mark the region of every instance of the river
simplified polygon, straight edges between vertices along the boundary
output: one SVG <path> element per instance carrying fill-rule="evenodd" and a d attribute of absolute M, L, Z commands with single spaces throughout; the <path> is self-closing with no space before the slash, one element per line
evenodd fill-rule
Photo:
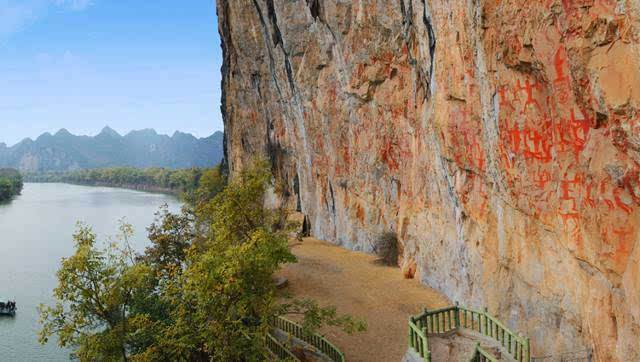
<path fill-rule="evenodd" d="M 62 257 L 69 256 L 74 252 L 73 234 L 77 222 L 81 221 L 93 227 L 101 241 L 117 234 L 119 220 L 125 216 L 127 222 L 134 226 L 135 236 L 131 243 L 136 250 L 142 251 L 149 242 L 146 236 L 146 228 L 154 221 L 154 214 L 162 204 L 168 204 L 171 210 L 176 211 L 181 207 L 176 197 L 113 188 L 91 187 L 60 184 L 26 184 L 21 195 L 8 204 L 0 204 L 0 298 L 16 299 L 18 309 L 15 318 L 0 317 L 0 361 L 69 361 L 69 351 L 58 348 L 54 339 L 44 346 L 38 344 L 37 337 L 39 328 L 37 306 L 41 303 L 52 304 L 52 289 L 56 286 L 56 273 Z"/>

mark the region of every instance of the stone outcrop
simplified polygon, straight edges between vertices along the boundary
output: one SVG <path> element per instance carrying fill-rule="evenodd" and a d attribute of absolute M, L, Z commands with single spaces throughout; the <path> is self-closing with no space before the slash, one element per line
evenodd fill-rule
<path fill-rule="evenodd" d="M 593 347 L 599 360 L 640 361 L 640 117 L 640 56 L 639 37 L 640 4 L 629 0 L 217 0 L 219 28 L 223 42 L 223 110 L 226 132 L 226 163 L 233 176 L 259 154 L 270 158 L 285 202 L 305 213 L 312 235 L 349 247 L 370 252 L 376 235 L 390 230 L 399 234 L 405 266 L 417 265 L 416 277 L 468 306 L 486 306 L 514 329 L 530 335 L 534 356 Z"/>

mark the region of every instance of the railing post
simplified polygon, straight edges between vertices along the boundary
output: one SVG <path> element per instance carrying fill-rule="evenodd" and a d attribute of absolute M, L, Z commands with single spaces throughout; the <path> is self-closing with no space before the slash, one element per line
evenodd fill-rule
<path fill-rule="evenodd" d="M 427 332 L 426 328 L 423 327 L 422 330 L 423 336 L 424 334 L 423 345 L 423 352 L 425 359 L 426 357 L 426 356 L 429 352 L 430 351 L 427 336 Z"/>
<path fill-rule="evenodd" d="M 455 324 L 455 328 L 458 329 L 460 328 L 459 307 L 459 304 L 456 300 L 455 304 L 454 315 Z"/>
<path fill-rule="evenodd" d="M 428 310 L 425 306 L 423 313 L 424 317 L 423 318 L 424 321 L 423 326 L 426 326 L 428 331 L 429 327 Z"/>
<path fill-rule="evenodd" d="M 484 335 L 489 335 L 488 332 L 488 308 L 486 307 L 485 306 L 483 311 L 484 313 Z"/>
<path fill-rule="evenodd" d="M 474 362 L 478 362 L 482 361 L 482 360 L 481 356 L 479 352 L 480 346 L 480 342 L 476 342 L 476 346 L 474 354 L 473 359 Z"/>
<path fill-rule="evenodd" d="M 468 314 L 467 310 L 463 310 L 463 312 L 464 328 L 468 328 L 468 324 L 467 322 L 468 318 Z"/>
<path fill-rule="evenodd" d="M 530 350 L 530 341 L 528 337 L 527 336 L 524 340 L 524 360 L 525 362 L 529 362 L 531 361 Z"/>
<path fill-rule="evenodd" d="M 414 338 L 414 332 L 412 327 L 411 324 L 414 323 L 414 317 L 410 317 L 409 334 L 409 344 L 412 349 L 415 349 Z"/>

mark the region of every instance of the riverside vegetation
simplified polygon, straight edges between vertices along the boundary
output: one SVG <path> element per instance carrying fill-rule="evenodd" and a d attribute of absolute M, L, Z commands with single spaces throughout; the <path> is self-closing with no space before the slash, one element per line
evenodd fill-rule
<path fill-rule="evenodd" d="M 0 202 L 5 202 L 11 199 L 15 196 L 20 194 L 23 188 L 23 178 L 17 170 L 13 169 L 0 169 Z"/>
<path fill-rule="evenodd" d="M 265 162 L 256 162 L 256 166 L 245 171 L 230 183 L 218 169 L 203 174 L 182 212 L 175 215 L 164 208 L 158 212 L 156 222 L 148 228 L 151 245 L 141 254 L 134 253 L 128 243 L 132 227 L 122 224 L 120 242 L 103 249 L 89 226 L 80 224 L 75 235 L 76 254 L 62 260 L 54 295 L 57 301 L 53 306 L 41 306 L 41 344 L 56 334 L 59 346 L 73 348 L 73 357 L 80 360 L 143 361 L 167 360 L 176 361 L 250 361 L 267 359 L 268 354 L 265 344 L 270 322 L 278 316 L 294 314 L 302 316 L 304 329 L 310 333 L 322 325 L 340 326 L 348 332 L 363 331 L 365 324 L 348 316 L 339 316 L 333 307 L 320 307 L 315 301 L 294 299 L 277 293 L 272 274 L 284 264 L 297 262 L 288 245 L 286 215 L 284 211 L 265 208 L 263 200 L 273 180 Z"/>
<path fill-rule="evenodd" d="M 61 172 L 24 173 L 26 182 L 47 183 L 65 183 L 94 186 L 105 186 L 116 187 L 181 194 L 189 193 L 197 188 L 201 178 L 208 172 L 219 173 L 219 168 L 210 169 L 192 168 L 175 170 L 164 168 L 152 168 L 142 169 L 127 167 L 120 167 L 116 168 L 89 169 Z"/>

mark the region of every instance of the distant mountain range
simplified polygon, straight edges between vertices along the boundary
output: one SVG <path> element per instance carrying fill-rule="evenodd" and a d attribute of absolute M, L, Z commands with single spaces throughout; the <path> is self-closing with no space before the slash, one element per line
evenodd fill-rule
<path fill-rule="evenodd" d="M 10 167 L 26 172 L 66 171 L 84 169 L 114 167 L 135 167 L 139 168 L 158 167 L 172 168 L 211 167 L 221 162 L 223 155 L 223 132 L 217 132 L 206 138 L 197 138 L 190 134 L 175 131 L 174 136 L 161 135 L 152 129 L 133 131 L 123 136 L 106 126 L 96 137 L 74 135 L 63 128 L 55 134 L 44 133 L 34 141 L 28 138 L 11 147 L 7 147 L 5 143 L 0 143 L 0 168 Z"/>

